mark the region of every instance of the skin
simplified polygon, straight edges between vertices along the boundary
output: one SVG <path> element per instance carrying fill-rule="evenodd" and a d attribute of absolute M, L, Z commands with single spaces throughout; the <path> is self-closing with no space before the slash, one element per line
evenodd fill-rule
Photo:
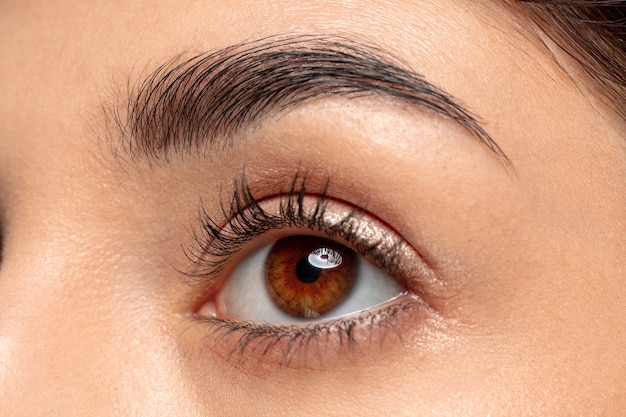
<path fill-rule="evenodd" d="M 0 409 L 12 415 L 271 415 L 620 416 L 626 409 L 626 293 L 622 290 L 626 267 L 626 161 L 624 125 L 554 46 L 544 47 L 528 24 L 497 3 L 420 0 L 387 4 L 371 1 L 339 2 L 256 1 L 100 2 L 87 6 L 82 1 L 31 1 L 0 4 L 0 205 L 3 250 L 0 277 Z M 275 358 L 248 351 L 245 360 L 225 354 L 233 340 L 207 337 L 208 328 L 190 318 L 224 281 L 196 284 L 175 270 L 192 268 L 180 247 L 190 244 L 200 197 L 210 215 L 220 214 L 220 190 L 240 177 L 244 164 L 256 191 L 271 193 L 271 184 L 286 182 L 300 166 L 333 181 L 332 196 L 366 208 L 400 233 L 425 259 L 440 284 L 424 284 L 431 308 L 414 311 L 401 320 L 401 337 L 359 346 L 356 352 L 330 341 L 321 359 L 280 365 Z M 276 34 L 337 34 L 392 51 L 417 72 L 470 108 L 509 158 L 510 165 L 495 156 L 468 131 L 448 119 L 377 97 L 317 99 L 261 121 L 256 129 L 240 133 L 231 151 L 219 157 L 189 157 L 162 164 L 111 156 L 120 140 L 108 133 L 102 110 L 124 97 L 126 85 L 179 53 L 207 51 Z M 270 241 L 271 233 L 251 246 Z"/>

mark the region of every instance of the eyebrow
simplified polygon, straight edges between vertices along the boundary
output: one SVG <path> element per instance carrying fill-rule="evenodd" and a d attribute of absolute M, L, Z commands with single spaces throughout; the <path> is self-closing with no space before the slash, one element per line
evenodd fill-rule
<path fill-rule="evenodd" d="M 217 51 L 198 54 L 190 58 L 177 57 L 163 64 L 142 80 L 133 84 L 129 82 L 129 92 L 126 106 L 111 112 L 124 150 L 131 158 L 168 159 L 172 153 L 204 152 L 229 148 L 236 134 L 247 128 L 258 126 L 267 117 L 281 113 L 315 98 L 326 97 L 339 97 L 352 98 L 378 96 L 386 97 L 422 111 L 426 109 L 460 124 L 500 159 L 508 163 L 508 159 L 499 146 L 480 125 L 476 116 L 456 101 L 452 96 L 409 69 L 402 62 L 387 51 L 343 38 L 295 36 L 267 38 L 231 46 Z"/>

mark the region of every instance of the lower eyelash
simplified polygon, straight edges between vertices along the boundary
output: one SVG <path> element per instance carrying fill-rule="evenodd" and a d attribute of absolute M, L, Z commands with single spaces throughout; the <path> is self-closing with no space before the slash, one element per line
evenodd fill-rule
<path fill-rule="evenodd" d="M 390 334 L 402 341 L 401 320 L 403 313 L 413 309 L 423 309 L 425 304 L 415 297 L 406 296 L 403 302 L 394 301 L 374 311 L 365 311 L 349 317 L 309 324 L 305 326 L 291 325 L 277 325 L 222 319 L 214 317 L 195 317 L 200 323 L 210 326 L 209 343 L 218 346 L 230 346 L 226 353 L 228 359 L 234 359 L 240 364 L 251 358 L 264 358 L 283 367 L 307 365 L 314 366 L 313 359 L 319 365 L 323 365 L 328 351 L 348 350 L 353 351 L 361 347 L 367 348 L 375 341 L 381 345 Z M 237 339 L 233 346 L 231 337 Z"/>

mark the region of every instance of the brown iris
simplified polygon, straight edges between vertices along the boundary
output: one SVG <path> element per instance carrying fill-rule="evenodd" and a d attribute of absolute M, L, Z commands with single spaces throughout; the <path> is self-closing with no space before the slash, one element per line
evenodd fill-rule
<path fill-rule="evenodd" d="M 357 270 L 357 256 L 355 252 L 341 245 L 326 239 L 310 236 L 293 236 L 278 240 L 271 249 L 266 261 L 265 271 L 269 291 L 277 305 L 284 311 L 292 316 L 310 318 L 317 317 L 326 313 L 336 307 L 346 298 L 353 286 Z"/>

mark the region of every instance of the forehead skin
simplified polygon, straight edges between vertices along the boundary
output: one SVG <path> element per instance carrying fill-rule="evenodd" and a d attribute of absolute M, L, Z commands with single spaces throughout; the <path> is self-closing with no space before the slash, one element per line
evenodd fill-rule
<path fill-rule="evenodd" d="M 577 415 L 620 416 L 626 408 L 626 347 L 623 279 L 625 275 L 626 197 L 623 123 L 607 112 L 544 51 L 529 30 L 497 3 L 477 1 L 269 1 L 85 2 L 3 1 L 0 8 L 0 201 L 3 253 L 0 271 L 0 409 L 15 415 Z M 373 193 L 371 210 L 379 208 L 413 241 L 425 241 L 429 251 L 443 258 L 442 269 L 464 284 L 456 299 L 450 299 L 445 325 L 437 331 L 414 331 L 403 348 L 384 355 L 386 362 L 364 360 L 352 366 L 312 370 L 237 367 L 203 348 L 201 333 L 179 317 L 193 309 L 188 284 L 172 276 L 171 265 L 184 261 L 180 248 L 200 195 L 231 181 L 243 165 L 254 166 L 294 135 L 303 139 L 291 149 L 301 161 L 315 139 L 337 151 L 314 157 L 356 183 L 368 183 Z M 362 104 L 312 103 L 260 128 L 258 136 L 266 139 L 264 151 L 254 139 L 229 161 L 196 160 L 171 167 L 153 167 L 141 160 L 137 171 L 109 156 L 117 138 L 108 131 L 103 109 L 122 103 L 129 86 L 180 53 L 202 53 L 273 35 L 339 35 L 390 51 L 412 69 L 468 106 L 512 162 L 509 170 L 485 150 L 465 132 L 430 115 L 415 116 L 425 139 L 419 143 L 406 138 L 416 133 L 414 121 L 390 104 L 381 112 L 367 100 Z M 333 134 L 346 140 L 330 143 Z M 220 203 L 208 201 L 217 212 Z"/>

